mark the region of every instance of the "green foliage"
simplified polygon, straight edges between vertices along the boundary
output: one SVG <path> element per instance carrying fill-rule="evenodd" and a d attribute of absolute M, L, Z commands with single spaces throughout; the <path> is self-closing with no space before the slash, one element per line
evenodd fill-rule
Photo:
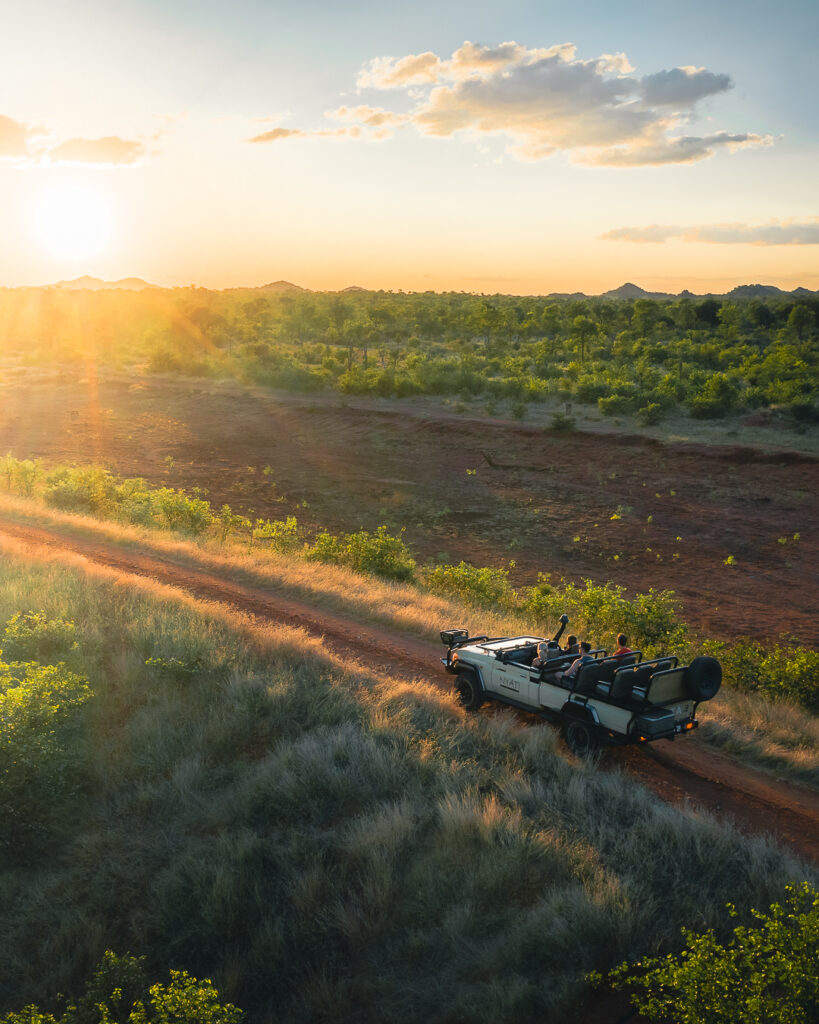
<path fill-rule="evenodd" d="M 218 992 L 209 979 L 199 980 L 184 971 L 171 970 L 169 985 L 158 983 L 149 986 L 144 957 L 118 956 L 108 949 L 76 1005 L 70 1005 L 62 1016 L 56 1018 L 32 1005 L 19 1012 L 12 1012 L 0 1018 L 0 1024 L 240 1024 L 244 1017 L 243 1012 L 229 1003 L 220 1003 Z"/>
<path fill-rule="evenodd" d="M 815 712 L 819 711 L 819 652 L 793 642 L 787 643 L 766 643 L 746 638 L 730 643 L 707 641 L 707 650 L 722 661 L 727 684 L 743 692 L 764 694 L 768 699 L 794 701 Z"/>
<path fill-rule="evenodd" d="M 78 648 L 75 623 L 63 618 L 49 619 L 43 611 L 29 611 L 22 613 L 15 613 L 7 623 L 0 640 L 0 657 L 11 662 L 27 662 L 54 663 L 63 661 Z"/>
<path fill-rule="evenodd" d="M 551 416 L 549 424 L 550 429 L 558 432 L 565 431 L 573 431 L 576 426 L 576 422 L 575 418 L 560 412 L 556 412 Z"/>
<path fill-rule="evenodd" d="M 165 487 L 151 492 L 152 501 L 160 520 L 167 528 L 195 536 L 204 532 L 212 522 L 210 504 L 197 495 L 188 495 L 184 491 Z"/>
<path fill-rule="evenodd" d="M 301 532 L 296 518 L 291 515 L 282 520 L 257 520 L 253 532 L 254 538 L 267 543 L 272 550 L 284 553 L 294 553 L 302 549 L 303 543 Z"/>
<path fill-rule="evenodd" d="M 347 566 L 355 570 L 389 579 L 408 581 L 414 578 L 416 564 L 401 536 L 396 537 L 388 535 L 386 526 L 382 525 L 372 532 L 363 529 L 357 532 L 335 536 L 323 531 L 318 534 L 313 545 L 307 551 L 308 557 L 315 560 Z"/>
<path fill-rule="evenodd" d="M 807 881 L 798 886 L 788 886 L 784 906 L 774 902 L 767 913 L 751 910 L 756 925 L 735 927 L 728 945 L 720 944 L 712 929 L 700 934 L 684 928 L 685 948 L 681 954 L 622 965 L 609 974 L 615 988 L 632 990 L 632 1004 L 648 1020 L 671 1021 L 686 1024 L 814 1024 L 819 1003 L 819 893 Z M 736 910 L 729 904 L 729 912 L 736 918 Z"/>
<path fill-rule="evenodd" d="M 110 472 L 101 467 L 91 465 L 82 467 L 60 467 L 47 474 L 44 497 L 47 504 L 66 511 L 86 513 L 102 516 L 110 515 L 116 505 L 118 495 L 115 478 Z"/>
<path fill-rule="evenodd" d="M 624 597 L 625 588 L 611 583 L 599 586 L 586 579 L 582 587 L 562 579 L 556 586 L 548 575 L 539 574 L 536 585 L 522 591 L 520 608 L 535 619 L 547 623 L 553 623 L 564 612 L 570 615 L 573 631 L 593 639 L 595 643 L 605 647 L 614 646 L 618 633 L 625 632 L 632 647 L 638 647 L 646 653 L 672 653 L 687 641 L 687 628 L 678 618 L 678 610 L 673 592 L 652 589 L 631 599 Z"/>
<path fill-rule="evenodd" d="M 477 567 L 463 561 L 456 565 L 440 565 L 424 567 L 423 580 L 425 586 L 434 593 L 459 599 L 478 607 L 489 608 L 493 607 L 510 608 L 514 603 L 516 595 L 509 581 L 509 570 Z"/>
<path fill-rule="evenodd" d="M 10 851 L 13 856 L 21 856 L 34 838 L 45 834 L 54 815 L 62 810 L 61 804 L 76 791 L 79 781 L 79 752 L 75 740 L 77 712 L 92 696 L 88 680 L 68 670 L 64 664 L 46 665 L 0 662 L 0 848 L 13 844 Z"/>
<path fill-rule="evenodd" d="M 664 413 L 663 406 L 655 402 L 651 402 L 637 410 L 636 418 L 639 424 L 645 426 L 655 425 L 663 419 Z"/>
<path fill-rule="evenodd" d="M 161 677 L 176 682 L 186 682 L 202 673 L 204 667 L 200 659 L 195 658 L 190 661 L 174 657 L 151 656 L 144 663 Z"/>

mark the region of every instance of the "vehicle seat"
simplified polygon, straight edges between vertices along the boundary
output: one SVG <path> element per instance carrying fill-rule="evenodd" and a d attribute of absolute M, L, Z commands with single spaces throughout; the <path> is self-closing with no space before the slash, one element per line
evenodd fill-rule
<path fill-rule="evenodd" d="M 579 670 L 577 682 L 573 692 L 584 694 L 593 692 L 600 678 L 601 670 L 606 662 L 600 661 L 596 661 L 582 666 Z"/>

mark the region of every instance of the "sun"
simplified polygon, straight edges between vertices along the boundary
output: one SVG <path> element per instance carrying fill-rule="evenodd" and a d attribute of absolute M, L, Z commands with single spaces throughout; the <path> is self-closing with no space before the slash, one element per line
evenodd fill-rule
<path fill-rule="evenodd" d="M 39 236 L 52 255 L 60 258 L 79 260 L 98 254 L 108 245 L 113 229 L 113 216 L 109 205 L 100 193 L 89 187 L 77 185 L 64 185 L 50 188 L 43 196 L 36 210 L 36 225 Z"/>

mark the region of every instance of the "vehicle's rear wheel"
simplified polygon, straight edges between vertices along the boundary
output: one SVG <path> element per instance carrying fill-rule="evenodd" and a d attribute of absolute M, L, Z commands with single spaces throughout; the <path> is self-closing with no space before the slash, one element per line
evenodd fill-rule
<path fill-rule="evenodd" d="M 572 753 L 579 757 L 588 758 L 597 751 L 599 745 L 597 736 L 591 723 L 585 720 L 572 718 L 564 725 L 564 735 L 567 745 Z"/>
<path fill-rule="evenodd" d="M 458 703 L 468 711 L 477 711 L 484 702 L 483 692 L 479 680 L 472 672 L 465 671 L 458 674 L 455 684 Z"/>

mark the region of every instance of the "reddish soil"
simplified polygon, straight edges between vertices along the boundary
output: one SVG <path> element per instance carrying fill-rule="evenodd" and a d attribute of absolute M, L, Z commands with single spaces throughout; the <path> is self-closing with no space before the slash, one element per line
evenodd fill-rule
<path fill-rule="evenodd" d="M 294 513 L 303 524 L 339 532 L 386 524 L 394 530 L 407 527 L 406 538 L 419 557 L 500 566 L 514 559 L 513 582 L 532 582 L 540 571 L 573 579 L 612 580 L 632 590 L 673 589 L 682 601 L 684 616 L 705 635 L 774 637 L 787 632 L 814 646 L 819 640 L 814 591 L 819 574 L 819 460 L 799 453 L 661 443 L 640 437 L 577 433 L 559 435 L 512 422 L 438 414 L 397 402 L 386 407 L 329 396 L 295 398 L 227 385 L 89 376 L 81 380 L 53 372 L 30 373 L 0 388 L 0 451 L 52 461 L 101 462 L 116 472 L 174 486 L 205 488 L 212 503 L 273 519 Z"/>
<path fill-rule="evenodd" d="M 38 528 L 0 521 L 0 533 L 34 546 L 79 553 L 92 562 L 103 564 L 129 574 L 157 579 L 207 599 L 222 602 L 264 620 L 300 626 L 312 635 L 321 636 L 329 650 L 379 671 L 411 680 L 424 679 L 448 689 L 450 678 L 434 670 L 442 648 L 381 627 L 370 626 L 261 589 L 227 580 L 201 570 L 177 564 L 171 559 L 126 552 L 110 545 L 89 540 L 69 538 Z M 609 764 L 620 766 L 669 803 L 701 806 L 717 816 L 730 818 L 743 831 L 771 834 L 800 857 L 819 865 L 819 794 L 764 777 L 698 744 L 694 735 L 678 742 L 612 749 L 605 755 Z"/>

